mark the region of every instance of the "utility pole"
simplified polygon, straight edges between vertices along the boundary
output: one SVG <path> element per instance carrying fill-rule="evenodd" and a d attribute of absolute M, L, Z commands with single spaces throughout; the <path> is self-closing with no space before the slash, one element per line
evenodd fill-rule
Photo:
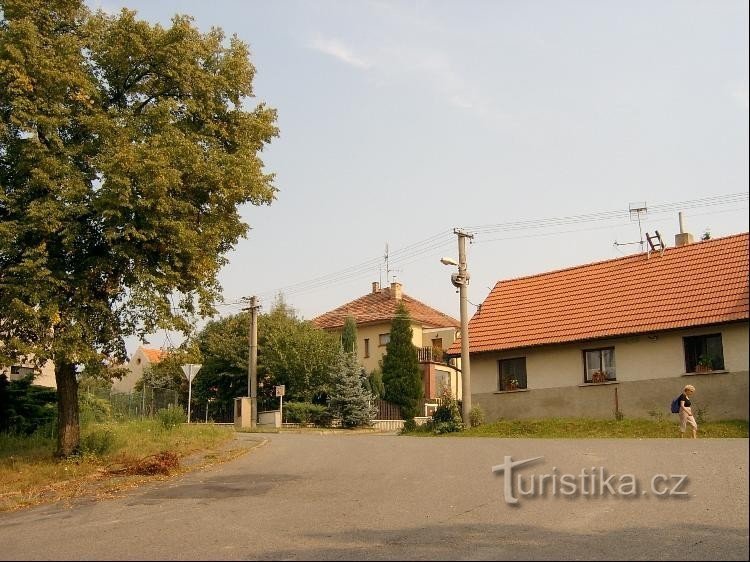
<path fill-rule="evenodd" d="M 454 229 L 454 233 L 458 236 L 458 248 L 459 256 L 458 273 L 453 284 L 459 288 L 460 300 L 461 344 L 462 401 L 462 417 L 465 425 L 470 428 L 471 392 L 470 369 L 468 319 L 468 303 L 467 288 L 470 276 L 467 269 L 466 248 L 466 238 L 472 239 L 473 235 L 459 229 Z"/>
<path fill-rule="evenodd" d="M 257 409 L 257 312 L 260 306 L 255 295 L 250 298 L 250 304 L 249 309 L 251 314 L 251 318 L 249 338 L 249 353 L 248 376 L 248 392 L 251 399 L 251 428 L 255 428 L 258 416 Z"/>

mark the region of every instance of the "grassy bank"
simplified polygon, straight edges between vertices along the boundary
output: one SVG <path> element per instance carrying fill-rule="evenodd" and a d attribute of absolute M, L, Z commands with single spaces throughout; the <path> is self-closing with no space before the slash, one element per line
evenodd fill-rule
<path fill-rule="evenodd" d="M 53 438 L 38 433 L 29 437 L 0 434 L 0 473 L 4 476 L 0 480 L 0 512 L 43 502 L 75 497 L 91 489 L 93 481 L 113 480 L 111 486 L 96 486 L 101 489 L 112 491 L 116 488 L 131 485 L 138 480 L 143 480 L 144 476 L 115 477 L 115 468 L 123 471 L 146 457 L 168 451 L 182 458 L 194 453 L 215 448 L 232 438 L 232 430 L 224 427 L 198 424 L 182 425 L 167 430 L 158 420 L 141 420 L 116 423 L 91 424 L 82 429 L 81 438 L 83 452 L 79 457 L 62 461 L 53 458 L 56 443 Z"/>
<path fill-rule="evenodd" d="M 624 420 L 576 419 L 557 418 L 522 420 L 504 420 L 454 433 L 442 434 L 446 436 L 463 437 L 537 438 L 680 438 L 676 415 L 674 420 L 622 419 Z M 699 425 L 698 438 L 748 438 L 748 422 L 740 420 L 708 422 Z M 425 436 L 434 436 L 427 428 L 423 427 L 404 435 Z"/>

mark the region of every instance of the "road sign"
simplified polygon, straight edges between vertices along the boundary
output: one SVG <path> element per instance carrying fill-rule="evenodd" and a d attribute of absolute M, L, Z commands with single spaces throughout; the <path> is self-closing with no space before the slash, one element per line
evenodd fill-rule
<path fill-rule="evenodd" d="M 195 377 L 202 366 L 202 364 L 186 364 L 181 366 L 181 367 L 190 383 Z"/>
<path fill-rule="evenodd" d="M 285 385 L 278 385 L 274 387 L 275 389 L 275 396 L 278 397 L 283 397 L 285 394 Z"/>

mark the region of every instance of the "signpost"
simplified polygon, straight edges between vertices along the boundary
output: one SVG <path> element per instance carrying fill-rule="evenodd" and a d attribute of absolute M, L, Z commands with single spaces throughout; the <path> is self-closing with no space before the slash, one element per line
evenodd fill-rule
<path fill-rule="evenodd" d="M 285 385 L 278 385 L 274 387 L 275 391 L 275 395 L 280 398 L 280 416 L 283 424 L 283 397 L 285 393 Z"/>
<path fill-rule="evenodd" d="M 192 388 L 192 381 L 195 377 L 202 366 L 202 364 L 186 364 L 181 367 L 187 378 L 189 382 L 188 414 L 187 421 L 190 424 L 191 416 L 191 410 Z"/>

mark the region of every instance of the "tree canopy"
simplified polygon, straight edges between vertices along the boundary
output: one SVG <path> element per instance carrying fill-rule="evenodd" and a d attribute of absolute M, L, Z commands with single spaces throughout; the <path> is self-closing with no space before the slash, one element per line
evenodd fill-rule
<path fill-rule="evenodd" d="M 276 194 L 272 175 L 265 173 L 259 153 L 277 134 L 276 111 L 262 104 L 246 109 L 255 71 L 246 45 L 234 36 L 227 41 L 221 29 L 200 33 L 189 16 L 175 16 L 168 28 L 136 19 L 135 11 L 123 10 L 117 15 L 89 11 L 81 0 L 0 0 L 0 332 L 3 336 L 0 361 L 12 361 L 22 355 L 55 361 L 59 400 L 59 455 L 68 456 L 78 447 L 76 365 L 96 372 L 109 357 L 125 360 L 124 337 L 166 329 L 189 330 L 194 314 L 210 315 L 221 292 L 217 277 L 227 252 L 248 230 L 237 209 L 241 204 L 271 204 Z"/>

